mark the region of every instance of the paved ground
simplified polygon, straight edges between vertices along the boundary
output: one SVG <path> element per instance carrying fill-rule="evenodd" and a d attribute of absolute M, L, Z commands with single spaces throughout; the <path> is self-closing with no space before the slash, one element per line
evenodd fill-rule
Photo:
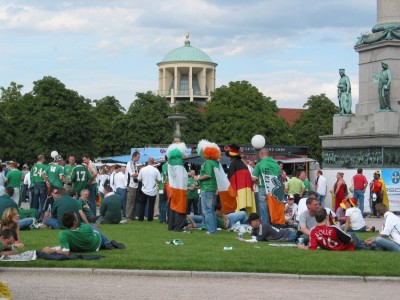
<path fill-rule="evenodd" d="M 216 273 L 216 277 L 209 273 L 174 272 L 170 273 L 153 271 L 145 276 L 139 274 L 131 275 L 129 271 L 116 271 L 104 270 L 94 274 L 89 270 L 63 270 L 59 271 L 45 270 L 19 271 L 0 269 L 0 280 L 8 282 L 11 293 L 15 299 L 157 299 L 241 299 L 294 299 L 328 299 L 341 298 L 345 295 L 345 299 L 396 299 L 398 295 L 399 280 L 393 279 L 379 279 L 356 277 L 330 278 L 319 276 L 305 277 L 301 278 L 297 275 L 271 275 L 265 274 L 236 277 L 231 274 Z"/>

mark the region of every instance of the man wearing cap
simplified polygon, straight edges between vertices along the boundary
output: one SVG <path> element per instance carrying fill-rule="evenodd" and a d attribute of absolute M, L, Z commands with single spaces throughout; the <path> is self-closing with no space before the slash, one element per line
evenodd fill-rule
<path fill-rule="evenodd" d="M 295 242 L 296 238 L 296 234 L 292 230 L 288 229 L 283 229 L 277 228 L 265 222 L 261 221 L 260 216 L 256 213 L 251 213 L 248 218 L 247 222 L 252 228 L 252 236 L 257 237 L 247 240 L 241 238 L 237 239 L 241 241 L 252 242 L 271 241 L 282 242 Z"/>
<path fill-rule="evenodd" d="M 379 203 L 375 205 L 377 211 L 384 216 L 384 221 L 383 228 L 380 232 L 378 237 L 371 238 L 365 241 L 367 245 L 371 245 L 371 246 L 376 248 L 376 250 L 383 250 L 395 252 L 400 252 L 400 218 L 389 211 L 386 205 L 382 203 Z M 390 240 L 384 238 L 389 236 Z"/>
<path fill-rule="evenodd" d="M 346 217 L 344 226 L 342 224 L 342 229 L 346 232 L 350 231 L 354 231 L 361 232 L 370 231 L 374 232 L 376 227 L 372 226 L 372 228 L 367 227 L 366 223 L 364 219 L 361 211 L 358 207 L 358 201 L 353 198 L 349 198 L 351 199 L 344 199 L 340 205 L 342 208 L 346 210 L 345 213 L 345 217 Z"/>
<path fill-rule="evenodd" d="M 60 155 L 58 155 L 54 158 L 54 162 L 49 164 L 46 169 L 43 175 L 41 175 L 45 177 L 46 181 L 50 186 L 50 187 L 51 192 L 54 188 L 58 189 L 63 187 L 64 173 L 64 169 L 60 165 L 63 159 Z"/>
<path fill-rule="evenodd" d="M 291 225 L 293 225 L 294 223 L 298 223 L 296 221 L 296 216 L 298 207 L 296 203 L 294 203 L 294 196 L 291 194 L 289 194 L 287 200 L 287 202 L 285 206 L 285 218 L 286 224 Z"/>
<path fill-rule="evenodd" d="M 326 205 L 324 204 L 327 190 L 327 181 L 325 177 L 323 176 L 323 172 L 322 170 L 318 170 L 317 172 L 316 187 L 317 196 L 318 200 L 322 206 Z"/>
<path fill-rule="evenodd" d="M 376 218 L 378 215 L 377 216 L 377 211 L 375 207 L 377 203 L 382 203 L 383 199 L 383 189 L 382 182 L 378 179 L 380 179 L 380 175 L 377 171 L 373 174 L 374 178 L 373 180 L 370 184 L 370 197 L 371 205 L 372 217 Z"/>
<path fill-rule="evenodd" d="M 358 201 L 359 205 L 359 207 L 362 213 L 364 212 L 364 195 L 367 185 L 368 187 L 368 182 L 366 178 L 363 174 L 363 170 L 362 168 L 358 168 L 357 170 L 357 174 L 353 176 L 353 187 L 354 191 L 353 195 L 354 199 Z"/>

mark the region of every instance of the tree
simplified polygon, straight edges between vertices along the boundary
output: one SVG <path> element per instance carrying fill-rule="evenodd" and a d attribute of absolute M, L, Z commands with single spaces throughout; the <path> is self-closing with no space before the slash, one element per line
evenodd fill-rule
<path fill-rule="evenodd" d="M 215 90 L 211 96 L 211 101 L 206 104 L 205 111 L 206 130 L 204 132 L 205 137 L 215 142 L 225 144 L 231 143 L 244 144 L 249 144 L 252 137 L 256 134 L 260 134 L 265 136 L 268 144 L 273 145 L 288 144 L 290 141 L 289 129 L 287 123 L 276 115 L 278 110 L 276 102 L 265 96 L 247 81 L 238 81 L 234 82 L 230 82 L 228 86 L 223 86 Z"/>
<path fill-rule="evenodd" d="M 173 127 L 173 122 L 168 119 L 168 114 L 172 112 L 166 99 L 160 96 L 156 96 L 150 91 L 143 93 L 137 93 L 136 98 L 125 115 L 117 117 L 116 124 L 116 133 L 120 142 L 120 151 L 126 151 L 135 146 L 145 146 L 151 144 L 156 144 L 169 143 L 172 141 Z"/>
<path fill-rule="evenodd" d="M 339 108 L 324 94 L 319 95 L 313 95 L 309 97 L 307 101 L 303 106 L 306 110 L 301 113 L 299 118 L 295 122 L 295 124 L 292 129 L 294 140 L 296 145 L 301 145 L 308 146 L 310 156 L 320 162 L 322 161 L 322 144 L 320 136 L 333 134 L 333 118 L 334 114 L 339 112 Z"/>
<path fill-rule="evenodd" d="M 177 112 L 186 114 L 187 119 L 180 121 L 180 128 L 182 136 L 182 140 L 187 144 L 197 144 L 201 140 L 203 131 L 205 126 L 204 114 L 200 110 L 199 104 L 192 102 L 182 102 L 175 106 L 175 111 Z"/>
<path fill-rule="evenodd" d="M 43 79 L 35 81 L 32 92 L 27 93 L 20 97 L 18 95 L 18 86 L 14 85 L 7 89 L 2 89 L 2 99 L 7 96 L 8 100 L 13 99 L 7 103 L 8 107 L 9 121 L 7 131 L 11 137 L 7 145 L 7 151 L 5 154 L 5 158 L 17 160 L 19 162 L 31 162 L 41 153 L 49 155 L 52 150 L 56 150 L 62 155 L 66 155 L 73 152 L 76 155 L 80 155 L 86 152 L 93 153 L 92 145 L 92 141 L 94 134 L 95 118 L 90 114 L 92 107 L 89 100 L 79 95 L 75 91 L 67 89 L 64 84 L 57 79 L 52 77 L 44 77 Z"/>
<path fill-rule="evenodd" d="M 0 112 L 1 110 L 0 119 L 0 136 L 2 140 L 0 150 L 0 158 L 5 159 L 13 159 L 13 155 L 12 146 L 14 144 L 14 140 L 19 134 L 17 130 L 18 124 L 14 116 L 18 113 L 17 109 L 20 104 L 22 99 L 22 95 L 21 91 L 24 86 L 13 82 L 11 82 L 9 87 L 5 88 L 0 86 Z"/>
<path fill-rule="evenodd" d="M 125 110 L 121 105 L 119 101 L 113 96 L 107 96 L 101 99 L 93 101 L 96 105 L 92 110 L 94 118 L 96 119 L 95 134 L 93 141 L 94 149 L 96 156 L 108 156 L 126 153 L 126 152 L 119 148 L 120 141 L 119 137 L 115 134 L 118 130 L 116 126 L 118 118 L 124 116 Z"/>

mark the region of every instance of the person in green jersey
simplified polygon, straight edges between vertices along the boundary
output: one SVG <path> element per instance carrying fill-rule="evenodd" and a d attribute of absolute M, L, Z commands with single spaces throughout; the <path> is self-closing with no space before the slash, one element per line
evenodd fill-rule
<path fill-rule="evenodd" d="M 68 194 L 64 188 L 54 189 L 55 193 L 53 193 L 54 203 L 51 208 L 51 218 L 46 218 L 44 223 L 48 226 L 53 229 L 66 229 L 62 223 L 62 218 L 63 214 L 67 212 L 72 211 L 78 215 L 79 215 L 79 207 L 75 199 L 68 195 Z"/>
<path fill-rule="evenodd" d="M 95 223 L 99 216 L 95 217 L 89 207 L 88 203 L 89 197 L 89 191 L 88 189 L 84 189 L 82 190 L 81 191 L 81 195 L 79 199 L 77 199 L 79 206 L 80 210 L 81 209 L 85 216 L 87 221 L 91 223 Z"/>
<path fill-rule="evenodd" d="M 101 224 L 119 224 L 122 218 L 122 200 L 120 196 L 112 191 L 112 189 L 108 184 L 104 188 L 104 192 L 105 196 L 101 204 L 100 209 L 100 214 L 101 216 L 97 219 L 96 223 Z"/>
<path fill-rule="evenodd" d="M 188 186 L 187 197 L 187 214 L 188 216 L 191 212 L 191 208 L 193 204 L 193 211 L 194 215 L 199 215 L 199 201 L 198 190 L 199 186 L 197 182 L 194 180 L 195 172 L 194 170 L 191 170 L 188 175 L 188 181 L 187 188 Z"/>
<path fill-rule="evenodd" d="M 281 179 L 276 182 L 276 179 L 279 178 L 279 173 L 281 177 L 281 170 L 277 162 L 271 157 L 269 157 L 269 153 L 267 148 L 262 148 L 259 152 L 259 156 L 261 159 L 261 161 L 257 163 L 253 171 L 252 175 L 253 181 L 258 182 L 260 187 L 259 194 L 259 208 L 261 216 L 262 222 L 270 224 L 271 222 L 270 217 L 270 213 L 269 208 L 267 202 L 267 194 L 270 193 L 272 194 L 276 192 L 281 191 L 282 193 L 281 197 L 283 200 L 283 188 L 279 189 L 282 185 Z M 272 186 L 272 178 L 277 184 L 276 186 Z M 271 182 L 271 186 L 266 186 L 265 183 Z"/>
<path fill-rule="evenodd" d="M 11 246 L 18 240 L 17 233 L 12 229 L 5 229 L 0 232 L 0 254 L 1 256 L 6 255 L 14 255 L 19 254 L 19 252 L 16 248 L 12 249 Z"/>
<path fill-rule="evenodd" d="M 45 161 L 45 156 L 41 154 L 42 155 L 38 155 L 38 159 L 37 163 L 32 166 L 30 173 L 30 179 L 34 189 L 33 203 L 32 208 L 36 209 L 36 215 L 37 219 L 41 219 L 41 217 L 44 213 L 44 206 L 47 195 L 47 188 L 45 180 L 42 176 L 47 167 L 44 163 Z"/>
<path fill-rule="evenodd" d="M 73 168 L 77 166 L 76 161 L 76 159 L 74 155 L 69 155 L 68 158 L 68 164 L 64 166 L 64 181 L 65 183 L 64 188 L 68 189 L 67 190 L 67 191 L 72 190 L 72 183 L 71 179 L 72 173 Z"/>
<path fill-rule="evenodd" d="M 45 175 L 46 179 L 50 184 L 50 188 L 51 192 L 54 188 L 58 188 L 58 189 L 63 187 L 64 174 L 64 170 L 62 166 L 61 167 L 60 164 L 63 160 L 61 156 L 59 155 L 58 155 L 54 158 L 54 162 L 48 165 L 45 171 Z"/>
<path fill-rule="evenodd" d="M 71 176 L 72 188 L 73 191 L 76 191 L 78 197 L 79 197 L 82 190 L 87 188 L 87 184 L 89 179 L 90 179 L 90 174 L 88 170 L 81 164 L 81 160 L 79 159 L 78 158 L 77 164 L 78 165 L 73 168 Z"/>
<path fill-rule="evenodd" d="M 10 164 L 10 169 L 7 173 L 6 175 L 5 182 L 6 182 L 8 187 L 12 187 L 14 189 L 14 193 L 12 197 L 12 199 L 18 206 L 19 204 L 19 197 L 20 189 L 22 181 L 22 172 L 18 169 L 18 165 L 15 161 Z"/>
<path fill-rule="evenodd" d="M 107 237 L 103 235 L 99 229 L 90 224 L 79 225 L 78 217 L 75 213 L 70 211 L 63 214 L 62 219 L 63 226 L 68 229 L 59 232 L 58 235 L 60 246 L 55 248 L 45 247 L 42 251 L 49 254 L 53 253 L 57 253 L 66 255 L 70 255 L 71 252 L 90 252 L 97 251 L 101 249 L 109 250 L 116 249 L 125 249 L 125 245 L 114 240 L 110 241 Z"/>

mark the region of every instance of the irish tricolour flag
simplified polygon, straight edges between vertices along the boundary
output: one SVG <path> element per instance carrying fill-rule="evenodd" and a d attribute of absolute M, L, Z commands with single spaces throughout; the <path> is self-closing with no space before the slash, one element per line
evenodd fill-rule
<path fill-rule="evenodd" d="M 224 214 L 226 214 L 231 213 L 235 211 L 237 206 L 236 198 L 236 194 L 232 187 L 230 182 L 220 163 L 219 164 L 219 168 L 214 168 L 214 171 L 216 178 L 218 190 L 219 195 L 221 203 L 221 207 Z"/>
<path fill-rule="evenodd" d="M 167 149 L 168 165 L 169 193 L 170 201 L 170 208 L 175 211 L 179 213 L 186 213 L 187 191 L 188 175 L 186 170 L 184 166 L 183 158 L 186 148 L 185 143 L 171 144 Z"/>

